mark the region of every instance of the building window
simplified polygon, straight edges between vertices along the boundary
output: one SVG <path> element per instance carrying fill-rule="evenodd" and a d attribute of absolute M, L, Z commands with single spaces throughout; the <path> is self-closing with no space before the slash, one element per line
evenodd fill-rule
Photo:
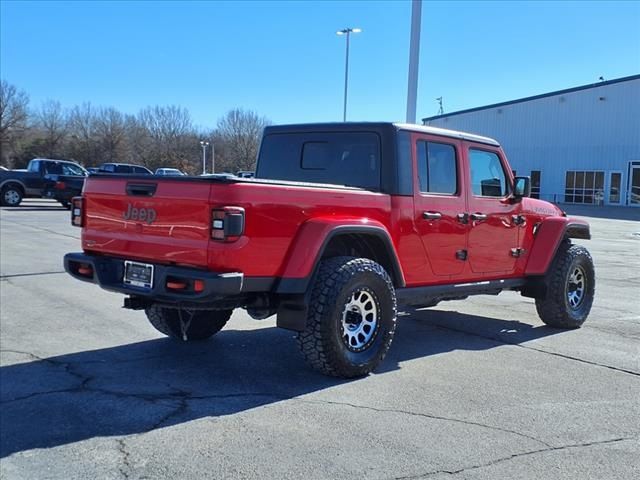
<path fill-rule="evenodd" d="M 540 199 L 540 189 L 541 175 L 541 171 L 531 170 L 531 198 Z"/>
<path fill-rule="evenodd" d="M 567 171 L 565 185 L 565 203 L 571 203 L 590 204 L 597 203 L 597 198 L 602 195 L 604 183 L 604 171 Z"/>
<path fill-rule="evenodd" d="M 435 193 L 452 195 L 457 193 L 457 180 L 456 153 L 453 145 L 432 142 L 418 141 L 417 146 L 417 162 L 420 191 L 424 193 Z"/>
<path fill-rule="evenodd" d="M 610 179 L 609 202 L 611 204 L 619 204 L 621 199 L 621 180 L 622 174 L 618 172 L 612 172 L 610 175 Z"/>

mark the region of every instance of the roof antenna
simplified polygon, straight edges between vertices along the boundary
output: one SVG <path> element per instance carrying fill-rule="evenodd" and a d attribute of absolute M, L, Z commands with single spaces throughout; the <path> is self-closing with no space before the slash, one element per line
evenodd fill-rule
<path fill-rule="evenodd" d="M 442 115 L 444 114 L 443 103 L 443 97 L 441 96 L 439 97 L 437 97 L 436 100 L 438 102 L 439 106 L 438 115 Z"/>
<path fill-rule="evenodd" d="M 599 81 L 604 82 L 605 80 L 603 76 L 600 76 L 599 79 Z"/>

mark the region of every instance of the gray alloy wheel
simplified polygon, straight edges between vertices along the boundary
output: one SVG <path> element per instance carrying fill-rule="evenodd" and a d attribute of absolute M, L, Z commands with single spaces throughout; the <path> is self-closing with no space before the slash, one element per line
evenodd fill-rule
<path fill-rule="evenodd" d="M 360 377 L 369 374 L 382 362 L 392 342 L 396 325 L 396 300 L 394 287 L 391 278 L 382 266 L 370 259 L 341 256 L 322 260 L 311 287 L 305 330 L 297 334 L 297 343 L 305 359 L 312 368 L 326 375 L 348 378 Z"/>
<path fill-rule="evenodd" d="M 585 294 L 586 275 L 582 267 L 578 265 L 576 265 L 568 279 L 566 289 L 567 300 L 569 307 L 574 310 L 578 309 L 584 300 Z"/>
<path fill-rule="evenodd" d="M 342 313 L 341 330 L 342 339 L 346 347 L 353 352 L 359 352 L 365 350 L 372 343 L 378 331 L 378 311 L 377 302 L 373 293 L 367 287 L 363 287 L 353 292 L 345 305 Z"/>
<path fill-rule="evenodd" d="M 592 259 L 588 251 L 583 247 L 571 244 L 565 240 L 560 246 L 550 269 L 545 278 L 546 292 L 542 297 L 536 299 L 536 309 L 542 321 L 547 325 L 558 328 L 579 328 L 584 322 L 589 314 L 595 296 L 595 273 Z"/>
<path fill-rule="evenodd" d="M 22 200 L 22 193 L 19 188 L 12 185 L 2 188 L 1 200 L 2 198 L 2 205 L 5 206 L 14 207 L 19 206 Z"/>

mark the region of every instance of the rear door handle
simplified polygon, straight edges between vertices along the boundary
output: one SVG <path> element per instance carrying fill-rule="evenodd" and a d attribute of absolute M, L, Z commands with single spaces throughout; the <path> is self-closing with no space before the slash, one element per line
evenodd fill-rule
<path fill-rule="evenodd" d="M 487 215 L 486 214 L 478 213 L 472 213 L 470 216 L 470 218 L 474 221 L 482 221 L 487 219 Z"/>
<path fill-rule="evenodd" d="M 437 212 L 425 211 L 427 212 L 423 212 L 423 217 L 424 219 L 433 220 L 437 220 L 441 219 L 442 215 L 441 213 Z"/>

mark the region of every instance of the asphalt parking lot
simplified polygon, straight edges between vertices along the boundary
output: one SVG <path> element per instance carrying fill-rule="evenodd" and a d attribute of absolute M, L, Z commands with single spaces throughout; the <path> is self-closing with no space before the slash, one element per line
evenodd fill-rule
<path fill-rule="evenodd" d="M 354 381 L 333 380 L 310 371 L 298 353 L 290 331 L 275 329 L 275 320 L 255 321 L 237 310 L 225 329 L 208 342 L 188 346 L 165 339 L 149 325 L 143 313 L 121 309 L 122 297 L 72 279 L 62 271 L 62 254 L 79 250 L 79 230 L 69 225 L 68 212 L 47 201 L 27 201 L 19 208 L 0 211 L 0 309 L 0 477 L 4 479 L 306 478 L 428 479 L 640 479 L 640 210 L 624 213 L 626 220 L 591 217 L 593 240 L 584 242 L 594 256 L 597 272 L 596 300 L 589 320 L 580 330 L 562 331 L 546 327 L 538 320 L 532 300 L 512 292 L 441 304 L 428 310 L 402 313 L 392 350 L 376 374 Z"/>

